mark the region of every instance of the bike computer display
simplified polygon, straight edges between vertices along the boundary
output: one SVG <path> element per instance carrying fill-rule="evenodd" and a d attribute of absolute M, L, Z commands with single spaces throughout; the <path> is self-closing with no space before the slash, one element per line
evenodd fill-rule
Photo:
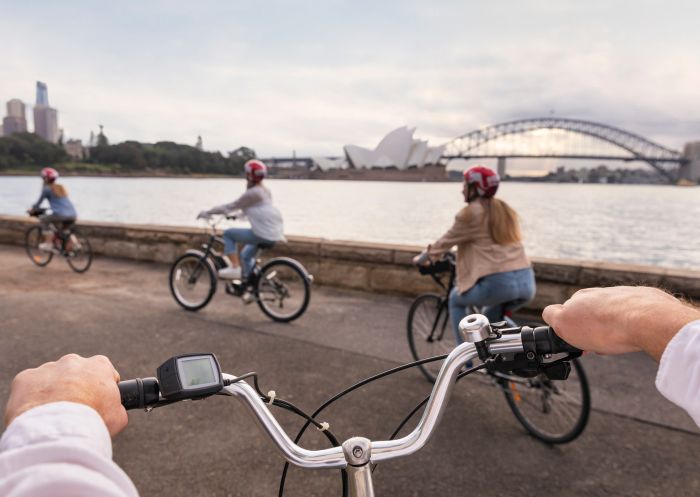
<path fill-rule="evenodd" d="M 223 388 L 223 381 L 219 364 L 214 354 L 208 353 L 206 354 L 188 354 L 172 357 L 162 364 L 157 370 L 157 374 L 161 395 L 167 400 L 178 400 L 199 398 L 215 394 Z"/>

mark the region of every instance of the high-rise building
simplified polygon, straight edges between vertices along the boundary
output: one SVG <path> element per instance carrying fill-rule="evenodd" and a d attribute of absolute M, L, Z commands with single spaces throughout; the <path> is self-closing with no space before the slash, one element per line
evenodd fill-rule
<path fill-rule="evenodd" d="M 7 115 L 11 117 L 17 117 L 26 118 L 25 114 L 26 110 L 25 109 L 25 104 L 21 100 L 17 99 L 12 99 L 7 102 Z"/>
<path fill-rule="evenodd" d="M 58 116 L 57 110 L 48 105 L 48 91 L 47 86 L 44 82 L 37 81 L 36 90 L 36 105 L 34 109 L 34 119 L 35 133 L 50 142 L 57 143 L 59 139 Z"/>
<path fill-rule="evenodd" d="M 25 115 L 25 105 L 20 99 L 12 99 L 6 103 L 7 109 L 7 115 L 3 120 L 3 136 L 9 136 L 15 133 L 23 132 L 27 132 L 27 123 Z"/>
<path fill-rule="evenodd" d="M 36 104 L 37 106 L 41 105 L 45 106 L 49 106 L 48 97 L 48 91 L 46 83 L 37 81 L 36 86 Z"/>
<path fill-rule="evenodd" d="M 57 109 L 46 106 L 36 106 L 34 109 L 34 120 L 35 134 L 52 143 L 57 143 L 59 138 Z"/>

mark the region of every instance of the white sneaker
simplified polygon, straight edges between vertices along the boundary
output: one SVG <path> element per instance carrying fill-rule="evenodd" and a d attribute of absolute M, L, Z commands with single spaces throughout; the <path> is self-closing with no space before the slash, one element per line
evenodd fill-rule
<path fill-rule="evenodd" d="M 246 290 L 243 294 L 241 298 L 245 304 L 249 304 L 253 302 L 255 298 L 252 292 Z"/>
<path fill-rule="evenodd" d="M 38 245 L 39 250 L 47 252 L 53 252 L 53 244 L 49 242 L 43 242 Z"/>
<path fill-rule="evenodd" d="M 226 267 L 218 270 L 218 276 L 223 279 L 241 279 L 241 267 Z"/>

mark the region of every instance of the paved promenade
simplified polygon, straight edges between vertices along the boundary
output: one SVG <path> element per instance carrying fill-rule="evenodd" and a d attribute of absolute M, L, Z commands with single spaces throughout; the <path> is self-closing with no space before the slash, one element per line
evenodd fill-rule
<path fill-rule="evenodd" d="M 110 356 L 124 378 L 154 375 L 156 367 L 169 356 L 183 352 L 215 351 L 225 371 L 237 374 L 257 370 L 262 386 L 310 411 L 332 394 L 362 378 L 410 360 L 405 337 L 405 316 L 411 300 L 315 286 L 309 310 L 300 320 L 288 325 L 273 323 L 254 305 L 247 306 L 219 291 L 208 307 L 197 313 L 184 312 L 173 302 L 167 287 L 168 266 L 100 258 L 86 275 L 74 274 L 60 258 L 43 269 L 33 266 L 20 248 L 0 245 L 0 398 L 5 399 L 14 373 L 72 351 L 88 356 L 99 353 Z M 700 435 L 687 416 L 658 395 L 653 386 L 655 365 L 643 355 L 620 358 L 588 357 L 584 359 L 593 387 L 594 410 L 587 430 L 575 443 L 551 448 L 529 437 L 518 424 L 498 391 L 476 379 L 459 383 L 438 431 L 426 447 L 413 457 L 381 465 L 374 474 L 377 496 L 539 496 L 692 496 L 700 494 Z M 216 397 L 203 402 L 185 403 L 146 413 L 132 410 L 128 427 L 114 442 L 114 459 L 130 474 L 143 496 L 276 496 L 282 462 L 243 408 L 232 399 Z M 341 440 L 356 435 L 386 439 L 409 410 L 429 392 L 429 385 L 413 370 L 378 382 L 347 398 L 321 416 Z M 339 496 L 340 480 L 335 472 L 291 470 L 287 496 Z M 300 422 L 277 410 L 284 427 L 295 432 Z M 311 447 L 321 447 L 326 439 L 312 432 L 302 443 Z"/>

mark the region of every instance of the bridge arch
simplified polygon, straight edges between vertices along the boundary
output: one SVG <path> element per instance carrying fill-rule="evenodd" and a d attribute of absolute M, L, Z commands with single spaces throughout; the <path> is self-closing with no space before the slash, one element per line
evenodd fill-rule
<path fill-rule="evenodd" d="M 644 161 L 670 180 L 674 179 L 669 171 L 660 166 L 660 163 L 684 163 L 681 153 L 661 145 L 636 134 L 612 126 L 585 120 L 547 117 L 517 120 L 484 127 L 458 137 L 447 143 L 442 157 L 446 159 L 499 158 L 509 157 L 522 158 L 561 158 L 636 161 Z M 542 129 L 555 129 L 592 137 L 611 145 L 625 153 L 604 155 L 564 153 L 560 154 L 542 154 L 514 153 L 504 154 L 479 152 L 487 143 L 510 135 L 523 134 Z"/>

